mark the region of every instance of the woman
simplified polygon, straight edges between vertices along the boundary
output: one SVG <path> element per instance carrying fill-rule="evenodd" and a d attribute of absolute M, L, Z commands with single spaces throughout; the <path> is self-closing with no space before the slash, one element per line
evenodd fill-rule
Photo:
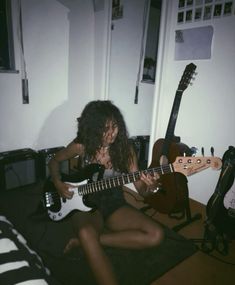
<path fill-rule="evenodd" d="M 118 283 L 110 262 L 103 249 L 104 246 L 134 249 L 139 249 L 157 246 L 160 244 L 163 238 L 163 231 L 161 227 L 149 217 L 128 204 L 125 200 L 122 191 L 118 187 L 92 194 L 88 197 L 89 203 L 93 204 L 96 210 L 89 212 L 75 212 L 72 216 L 73 227 L 75 231 L 76 239 L 71 239 L 65 248 L 65 252 L 76 246 L 80 246 L 83 250 L 96 280 L 99 285 L 117 285 Z M 84 165 L 92 163 L 98 163 L 104 167 L 104 177 L 117 175 L 123 173 L 134 172 L 138 170 L 137 158 L 133 149 L 128 139 L 126 127 L 123 117 L 118 108 L 109 101 L 92 101 L 86 105 L 78 121 L 78 128 L 77 137 L 65 148 L 56 153 L 49 163 L 49 167 L 52 180 L 59 194 L 63 197 L 69 199 L 73 198 L 73 192 L 68 189 L 72 186 L 61 181 L 59 170 L 59 166 L 62 161 L 78 156 L 82 158 Z M 148 195 L 156 189 L 158 176 L 154 176 L 141 174 L 141 179 L 133 183 L 141 196 Z M 104 226 L 108 231 L 104 232 Z"/>

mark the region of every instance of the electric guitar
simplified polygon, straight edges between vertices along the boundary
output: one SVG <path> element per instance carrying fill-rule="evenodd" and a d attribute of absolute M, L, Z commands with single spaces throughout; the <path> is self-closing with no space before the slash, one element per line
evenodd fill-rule
<path fill-rule="evenodd" d="M 66 199 L 61 197 L 57 192 L 52 182 L 48 180 L 45 186 L 45 190 L 51 190 L 45 192 L 43 199 L 44 206 L 47 210 L 50 219 L 57 221 L 61 220 L 71 213 L 76 210 L 81 211 L 90 211 L 93 209 L 88 200 L 89 194 L 98 192 L 131 183 L 139 180 L 142 172 L 152 175 L 157 172 L 160 176 L 164 174 L 176 172 L 182 173 L 186 176 L 189 176 L 211 167 L 213 169 L 217 170 L 221 168 L 222 162 L 220 158 L 211 156 L 213 157 L 177 157 L 174 163 L 163 165 L 156 167 L 117 176 L 94 181 L 96 179 L 100 177 L 100 173 L 104 170 L 102 165 L 96 164 L 91 164 L 84 168 L 82 172 L 82 177 L 77 178 L 78 182 L 75 182 L 76 178 L 73 177 L 72 182 L 67 181 L 66 183 L 73 185 L 68 189 L 74 192 L 72 199 Z"/>
<path fill-rule="evenodd" d="M 235 216 L 235 182 L 232 187 L 230 189 L 225 195 L 223 203 L 225 208 L 228 210 L 231 209 L 230 211 L 233 211 Z"/>
<path fill-rule="evenodd" d="M 228 150 L 226 150 L 222 158 L 222 165 L 220 175 L 217 183 L 214 192 L 210 198 L 206 206 L 206 211 L 207 217 L 206 224 L 205 239 L 213 239 L 211 248 L 217 247 L 218 251 L 225 254 L 227 250 L 227 241 L 223 239 L 225 235 L 229 238 L 235 238 L 235 177 L 235 147 L 229 146 Z"/>

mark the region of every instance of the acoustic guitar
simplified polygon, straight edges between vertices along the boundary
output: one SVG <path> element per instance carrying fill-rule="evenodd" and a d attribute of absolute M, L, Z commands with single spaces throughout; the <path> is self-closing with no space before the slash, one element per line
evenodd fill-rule
<path fill-rule="evenodd" d="M 176 137 L 174 134 L 175 127 L 180 105 L 183 93 L 188 86 L 195 73 L 196 65 L 191 63 L 186 66 L 178 86 L 175 96 L 167 129 L 166 134 L 164 139 L 161 138 L 156 141 L 153 147 L 152 159 L 150 167 L 156 167 L 164 163 L 173 162 L 177 156 L 183 156 L 181 155 L 192 156 L 192 151 L 187 145 L 180 142 L 180 137 Z M 161 187 L 158 192 L 154 195 L 145 199 L 145 203 L 149 205 L 155 209 L 159 212 L 168 214 L 181 212 L 185 209 L 185 205 L 188 198 L 188 191 L 187 180 L 185 176 L 181 173 L 168 173 L 170 174 L 163 175 L 160 180 L 161 184 Z"/>

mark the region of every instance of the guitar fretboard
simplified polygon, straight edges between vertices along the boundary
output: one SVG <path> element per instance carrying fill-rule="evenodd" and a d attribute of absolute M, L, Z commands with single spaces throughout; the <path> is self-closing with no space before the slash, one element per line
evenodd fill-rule
<path fill-rule="evenodd" d="M 125 174 L 117 176 L 110 178 L 108 178 L 90 183 L 78 186 L 78 194 L 83 195 L 89 194 L 97 192 L 104 190 L 110 189 L 114 187 L 122 186 L 136 181 L 140 179 L 141 173 L 154 175 L 152 174 L 157 173 L 160 175 L 170 173 L 174 171 L 172 163 L 167 165 L 163 165 L 155 168 L 152 168 L 140 171 L 137 171 L 129 174 Z"/>
<path fill-rule="evenodd" d="M 168 124 L 167 131 L 166 130 L 165 140 L 162 151 L 162 155 L 168 156 L 169 149 L 170 147 L 170 143 L 171 143 L 174 136 L 174 132 L 177 118 L 182 97 L 183 91 L 179 90 L 177 90 L 174 101 L 170 117 Z"/>
<path fill-rule="evenodd" d="M 173 104 L 169 121 L 165 137 L 165 141 L 162 149 L 162 153 L 161 154 L 166 156 L 167 157 L 168 157 L 170 145 L 174 136 L 174 132 L 177 118 L 181 101 L 182 95 L 184 91 L 187 87 L 191 80 L 194 73 L 196 69 L 196 65 L 192 63 L 191 63 L 186 66 L 186 67 L 182 76 L 176 92 L 175 98 Z"/>

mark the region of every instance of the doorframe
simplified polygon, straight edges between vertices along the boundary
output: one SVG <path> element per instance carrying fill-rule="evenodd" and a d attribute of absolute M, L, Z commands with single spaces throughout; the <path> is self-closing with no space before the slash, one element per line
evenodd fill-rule
<path fill-rule="evenodd" d="M 155 88 L 153 98 L 152 118 L 151 122 L 150 137 L 149 145 L 148 162 L 150 163 L 152 159 L 152 149 L 157 137 L 157 134 L 160 123 L 159 116 L 160 118 L 160 105 L 162 90 L 162 81 L 164 68 L 164 64 L 165 60 L 164 59 L 167 46 L 166 44 L 167 32 L 166 34 L 167 28 L 167 18 L 169 7 L 169 1 L 171 0 L 163 0 L 162 2 L 161 13 L 160 25 L 159 36 L 158 48 L 156 73 L 155 76 Z"/>
<path fill-rule="evenodd" d="M 104 66 L 105 64 L 104 71 L 105 69 L 104 74 L 104 87 L 103 98 L 100 99 L 107 100 L 109 99 L 109 95 L 110 75 L 110 66 L 111 56 L 112 36 L 112 0 L 106 0 L 106 6 L 105 4 L 107 16 L 106 19 L 106 28 L 107 26 L 106 35 L 106 50 L 105 55 L 106 53 L 105 61 Z"/>
<path fill-rule="evenodd" d="M 153 103 L 151 124 L 150 135 L 149 149 L 148 158 L 148 162 L 150 162 L 152 158 L 152 147 L 157 137 L 158 128 L 160 124 L 158 118 L 159 118 L 161 94 L 162 84 L 161 85 L 163 75 L 164 63 L 164 59 L 166 44 L 167 16 L 169 12 L 170 0 L 163 0 L 162 2 L 159 35 L 158 49 L 157 60 L 157 68 L 155 76 L 155 88 L 153 98 Z M 112 0 L 105 0 L 105 7 L 107 15 L 106 20 L 107 24 L 106 37 L 106 42 L 105 47 L 106 51 L 104 77 L 104 90 L 101 100 L 109 100 L 110 75 L 111 48 L 112 44 Z"/>

